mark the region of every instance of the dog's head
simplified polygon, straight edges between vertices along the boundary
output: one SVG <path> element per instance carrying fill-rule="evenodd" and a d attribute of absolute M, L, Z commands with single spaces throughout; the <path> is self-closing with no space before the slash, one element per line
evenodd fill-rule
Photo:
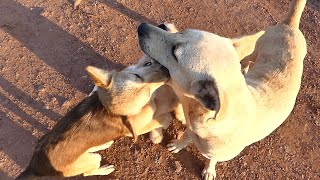
<path fill-rule="evenodd" d="M 140 61 L 136 64 L 131 66 L 129 66 L 125 69 L 135 69 L 140 68 L 147 65 L 151 63 L 153 63 L 156 61 L 147 55 L 145 54 L 138 60 Z M 169 23 L 163 23 L 165 24 L 161 24 L 157 26 L 159 28 L 170 33 L 174 33 L 178 32 L 178 31 L 174 25 Z"/>
<path fill-rule="evenodd" d="M 139 26 L 138 31 L 140 46 L 143 52 L 166 67 L 169 71 L 172 80 L 172 84 L 177 94 L 193 98 L 200 102 L 205 107 L 210 110 L 218 112 L 222 106 L 224 99 L 221 95 L 230 88 L 237 87 L 238 82 L 236 82 L 239 78 L 236 76 L 242 76 L 242 84 L 244 81 L 240 68 L 239 58 L 232 41 L 228 38 L 224 38 L 214 34 L 202 31 L 190 29 L 183 32 L 171 33 L 157 27 L 144 23 Z"/>
<path fill-rule="evenodd" d="M 147 104 L 150 99 L 152 94 L 155 90 L 166 82 L 169 78 L 169 73 L 167 69 L 163 66 L 157 62 L 149 62 L 137 68 L 128 68 L 118 72 L 104 70 L 90 66 L 89 65 L 86 69 L 88 73 L 93 80 L 98 89 L 99 98 L 106 108 L 110 109 L 114 113 L 120 115 L 131 115 L 138 114 L 143 106 Z"/>

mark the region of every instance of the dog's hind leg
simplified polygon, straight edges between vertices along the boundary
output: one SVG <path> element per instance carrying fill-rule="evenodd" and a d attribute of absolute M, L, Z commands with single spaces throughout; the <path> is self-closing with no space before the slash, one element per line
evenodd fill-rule
<path fill-rule="evenodd" d="M 64 172 L 63 170 L 63 174 L 65 177 L 69 177 L 78 175 L 83 174 L 84 176 L 101 175 L 106 175 L 111 173 L 114 169 L 115 168 L 111 165 L 107 165 L 100 167 L 101 157 L 101 155 L 96 153 L 92 153 L 86 152 L 80 156 L 77 160 L 67 167 L 66 166 Z"/>
<path fill-rule="evenodd" d="M 107 175 L 113 172 L 114 170 L 114 166 L 112 165 L 105 165 L 100 167 L 101 157 L 101 155 L 100 154 L 92 153 L 88 153 L 89 158 L 90 156 L 89 162 L 91 161 L 93 165 L 91 169 L 87 171 L 84 171 L 83 176 L 87 176 L 102 175 Z M 105 146 L 111 145 L 112 143 L 110 144 L 106 143 Z M 86 163 L 88 162 L 83 162 Z"/>
<path fill-rule="evenodd" d="M 110 141 L 106 143 L 99 146 L 97 146 L 89 148 L 86 152 L 95 152 L 109 148 L 113 143 L 113 141 Z"/>
<path fill-rule="evenodd" d="M 202 176 L 204 180 L 209 180 L 216 179 L 216 170 L 215 168 L 217 161 L 212 159 L 208 159 L 206 162 L 205 168 L 204 168 L 202 172 Z"/>
<path fill-rule="evenodd" d="M 149 137 L 151 141 L 155 144 L 158 144 L 162 141 L 163 137 L 162 128 L 158 128 L 153 130 L 149 133 Z"/>
<path fill-rule="evenodd" d="M 149 136 L 150 140 L 155 144 L 157 144 L 161 142 L 163 138 L 162 128 L 163 129 L 167 129 L 172 119 L 172 117 L 170 113 L 165 113 L 161 115 L 160 115 L 155 118 L 154 119 L 153 122 L 152 122 L 148 124 L 146 130 L 150 129 L 148 130 L 150 131 Z M 156 124 L 157 123 L 153 123 L 154 121 L 158 122 L 161 126 L 161 127 L 155 129 L 154 127 L 153 129 L 154 124 Z"/>

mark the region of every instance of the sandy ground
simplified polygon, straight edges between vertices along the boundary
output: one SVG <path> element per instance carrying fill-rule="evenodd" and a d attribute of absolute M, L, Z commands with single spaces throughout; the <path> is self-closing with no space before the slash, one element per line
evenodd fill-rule
<path fill-rule="evenodd" d="M 25 168 L 30 160 L 37 139 L 51 128 L 60 117 L 89 93 L 92 88 L 91 82 L 84 70 L 88 64 L 109 69 L 119 68 L 135 63 L 142 54 L 138 46 L 136 28 L 142 21 L 156 24 L 162 22 L 173 22 L 179 29 L 192 28 L 205 30 L 227 37 L 235 37 L 255 32 L 277 23 L 287 11 L 289 6 L 288 0 L 178 0 L 149 1 L 145 0 L 135 1 L 131 0 L 84 0 L 78 10 L 73 10 L 71 4 L 66 0 L 0 0 L 0 179 L 13 179 Z M 265 139 L 248 147 L 234 159 L 217 165 L 218 179 L 320 179 L 320 50 L 320 0 L 309 0 L 302 18 L 301 29 L 307 39 L 308 49 L 301 88 L 294 110 L 282 126 Z M 200 174 L 204 164 L 204 159 L 192 145 L 178 154 L 170 154 L 165 147 L 166 143 L 177 136 L 178 131 L 183 128 L 178 122 L 174 122 L 166 132 L 164 142 L 155 146 L 143 135 L 135 145 L 130 138 L 120 139 L 106 151 L 101 152 L 104 158 L 103 163 L 114 164 L 116 170 L 112 175 L 105 177 L 92 177 L 87 179 L 200 179 Z"/>

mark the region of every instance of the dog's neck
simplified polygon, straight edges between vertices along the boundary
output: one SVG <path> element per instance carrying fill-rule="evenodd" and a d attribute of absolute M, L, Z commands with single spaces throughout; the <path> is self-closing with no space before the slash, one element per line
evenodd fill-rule
<path fill-rule="evenodd" d="M 102 89 L 98 89 L 97 93 L 100 101 L 108 112 L 112 112 L 113 114 L 127 116 L 132 116 L 137 114 L 140 113 L 141 109 L 149 102 L 150 98 L 146 94 L 148 93 L 142 94 L 144 93 L 136 93 L 139 92 L 138 90 L 133 92 L 130 90 L 124 92 L 120 92 L 112 89 L 108 89 L 100 88 Z"/>

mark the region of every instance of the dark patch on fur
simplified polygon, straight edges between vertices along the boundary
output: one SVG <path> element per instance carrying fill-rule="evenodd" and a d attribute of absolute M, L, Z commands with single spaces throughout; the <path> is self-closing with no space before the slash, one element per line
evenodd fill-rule
<path fill-rule="evenodd" d="M 201 103 L 208 109 L 213 110 L 217 110 L 217 100 L 218 99 L 215 99 L 220 97 L 215 97 L 212 93 L 218 94 L 216 95 L 219 96 L 219 93 L 217 89 L 216 84 L 214 80 L 200 80 L 195 83 L 198 83 L 195 90 L 196 90 L 196 92 L 195 97 L 200 100 L 201 100 Z M 216 92 L 213 92 L 214 91 Z"/>

